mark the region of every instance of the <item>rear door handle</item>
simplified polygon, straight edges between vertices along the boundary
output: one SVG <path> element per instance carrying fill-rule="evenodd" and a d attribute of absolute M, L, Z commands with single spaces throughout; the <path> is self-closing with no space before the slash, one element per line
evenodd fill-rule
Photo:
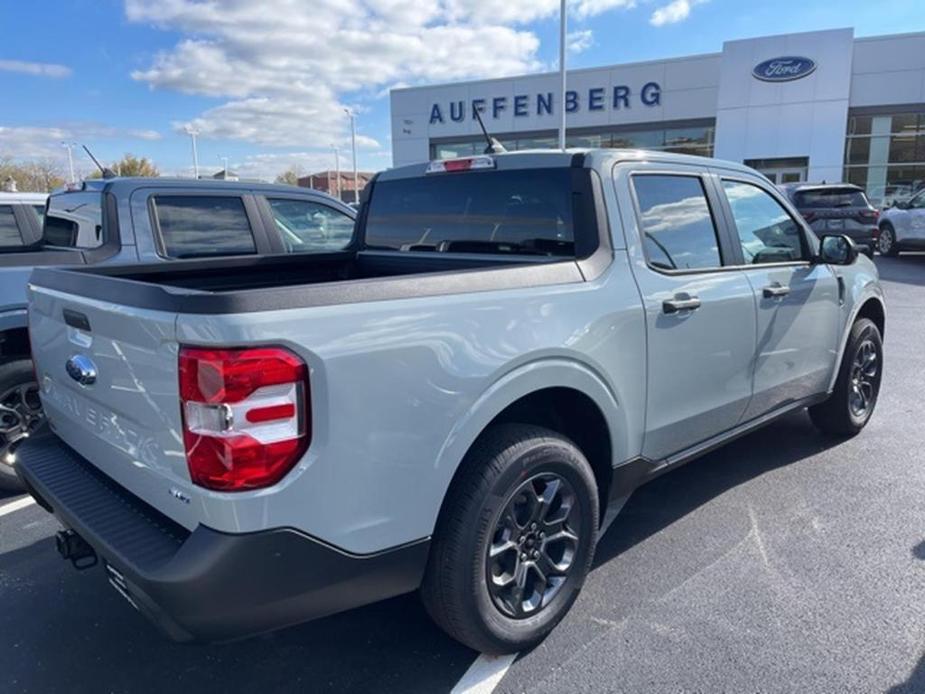
<path fill-rule="evenodd" d="M 773 298 L 784 297 L 790 293 L 790 287 L 781 285 L 778 283 L 774 283 L 763 288 L 763 296 L 766 298 Z"/>
<path fill-rule="evenodd" d="M 672 299 L 663 301 L 663 312 L 667 314 L 675 313 L 686 310 L 697 310 L 701 305 L 701 301 L 697 296 L 680 295 Z"/>

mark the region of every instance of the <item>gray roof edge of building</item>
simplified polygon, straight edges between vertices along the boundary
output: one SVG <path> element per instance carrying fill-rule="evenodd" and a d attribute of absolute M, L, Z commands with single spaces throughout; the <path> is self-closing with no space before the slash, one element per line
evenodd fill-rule
<path fill-rule="evenodd" d="M 559 73 L 547 71 L 548 72 L 527 73 L 496 78 L 465 80 L 395 88 L 390 89 L 390 95 L 401 93 L 479 83 L 485 84 L 512 80 L 554 76 Z M 576 74 L 607 69 L 627 68 L 653 64 L 674 62 L 723 56 L 723 50 L 714 52 L 702 53 L 658 59 L 595 66 L 568 70 L 568 74 Z M 853 27 L 837 27 L 833 28 L 746 38 L 726 40 L 723 44 L 732 43 L 784 36 L 794 36 L 831 31 L 858 31 Z M 925 31 L 920 32 L 908 32 L 893 34 L 881 34 L 869 36 L 853 36 L 854 43 L 907 38 L 925 36 Z"/>
<path fill-rule="evenodd" d="M 529 73 L 484 79 L 463 80 L 455 82 L 446 82 L 423 85 L 404 87 L 390 89 L 390 94 L 441 88 L 480 83 L 485 84 L 521 79 L 529 79 L 543 77 L 558 76 L 558 71 L 547 71 L 543 72 Z M 595 71 L 637 67 L 647 65 L 685 61 L 695 59 L 714 58 L 722 56 L 722 51 L 717 52 L 701 53 L 690 55 L 606 65 L 567 69 L 569 75 L 586 73 Z"/>
<path fill-rule="evenodd" d="M 893 34 L 882 34 L 866 36 L 855 36 L 854 42 L 870 42 L 894 39 L 900 39 L 921 37 L 925 37 L 925 31 L 916 31 L 914 32 L 905 32 Z"/>

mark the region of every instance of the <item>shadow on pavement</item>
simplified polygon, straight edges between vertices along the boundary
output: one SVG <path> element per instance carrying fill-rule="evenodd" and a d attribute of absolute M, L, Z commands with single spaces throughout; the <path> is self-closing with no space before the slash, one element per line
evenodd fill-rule
<path fill-rule="evenodd" d="M 645 485 L 635 492 L 612 525 L 600 541 L 596 552 L 594 566 L 598 567 L 665 528 L 726 491 L 775 469 L 789 465 L 839 444 L 840 440 L 822 435 L 812 424 L 805 412 L 793 414 L 668 473 Z"/>
<path fill-rule="evenodd" d="M 474 653 L 450 640 L 431 623 L 416 595 L 405 596 L 262 637 L 225 645 L 177 644 L 168 641 L 109 587 L 99 567 L 81 574 L 56 557 L 52 539 L 44 539 L 0 556 L 0 692 L 162 692 L 166 691 L 267 693 L 272 692 L 430 692 L 449 691 L 473 661 Z"/>

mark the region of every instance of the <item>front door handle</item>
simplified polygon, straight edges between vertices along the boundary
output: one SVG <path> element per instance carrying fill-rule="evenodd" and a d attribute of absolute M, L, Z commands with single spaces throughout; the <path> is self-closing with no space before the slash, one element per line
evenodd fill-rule
<path fill-rule="evenodd" d="M 763 296 L 766 298 L 777 298 L 787 296 L 790 292 L 790 287 L 781 285 L 776 282 L 763 288 Z"/>
<path fill-rule="evenodd" d="M 663 312 L 667 314 L 675 313 L 686 310 L 696 310 L 701 306 L 701 302 L 699 298 L 695 296 L 685 295 L 677 295 L 672 299 L 663 301 Z"/>

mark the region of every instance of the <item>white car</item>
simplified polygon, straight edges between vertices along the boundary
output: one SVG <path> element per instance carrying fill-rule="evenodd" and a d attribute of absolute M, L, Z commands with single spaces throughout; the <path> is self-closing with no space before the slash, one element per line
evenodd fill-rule
<path fill-rule="evenodd" d="M 898 201 L 890 208 L 882 212 L 879 223 L 880 229 L 880 235 L 878 241 L 878 249 L 883 256 L 896 256 L 900 251 L 915 250 L 925 250 L 925 188 L 914 196 L 904 201 Z"/>

